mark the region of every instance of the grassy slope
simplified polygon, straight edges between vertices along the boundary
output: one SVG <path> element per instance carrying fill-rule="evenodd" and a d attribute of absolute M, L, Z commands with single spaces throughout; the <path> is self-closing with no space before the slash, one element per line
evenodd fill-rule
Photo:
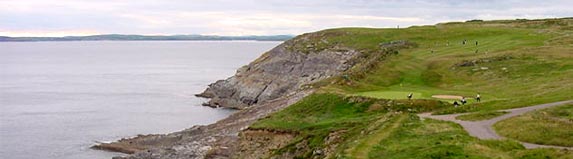
<path fill-rule="evenodd" d="M 267 129 L 295 133 L 298 137 L 289 145 L 273 152 L 277 155 L 288 152 L 301 155 L 297 158 L 312 158 L 317 155 L 314 151 L 337 145 L 332 151 L 331 158 L 573 158 L 573 152 L 552 149 L 526 150 L 519 143 L 512 141 L 482 140 L 469 136 L 460 126 L 453 123 L 426 119 L 422 120 L 415 115 L 415 113 L 441 109 L 440 104 L 424 100 L 400 100 L 394 101 L 355 97 L 346 97 L 335 94 L 314 94 L 293 105 L 253 124 L 249 129 Z M 300 149 L 300 144 L 306 145 L 304 151 Z"/>
<path fill-rule="evenodd" d="M 479 140 L 468 135 L 459 125 L 449 122 L 433 120 L 421 120 L 416 116 L 412 114 L 392 135 L 378 144 L 369 154 L 370 158 L 385 158 L 400 159 L 423 158 L 481 158 L 485 159 L 494 158 L 573 158 L 573 153 L 551 149 L 531 150 L 526 150 L 517 142 L 505 140 Z M 539 155 L 533 157 L 531 154 Z"/>
<path fill-rule="evenodd" d="M 331 37 L 329 41 L 336 41 L 347 46 L 364 49 L 368 52 L 374 52 L 380 43 L 395 40 L 409 40 L 418 44 L 416 48 L 401 50 L 398 55 L 389 57 L 379 63 L 376 69 L 366 71 L 367 77 L 354 79 L 348 84 L 331 85 L 323 88 L 328 92 L 334 91 L 349 94 L 392 99 L 405 98 L 408 92 L 414 92 L 415 98 L 431 98 L 431 95 L 442 94 L 460 95 L 472 98 L 479 92 L 482 96 L 482 103 L 475 103 L 473 99 L 469 99 L 471 106 L 446 110 L 440 113 L 465 112 L 483 110 L 494 110 L 525 106 L 573 98 L 573 67 L 573 41 L 571 36 L 573 23 L 573 18 L 556 22 L 540 22 L 534 25 L 529 22 L 516 22 L 503 25 L 493 25 L 494 22 L 451 24 L 443 24 L 435 26 L 414 27 L 406 29 L 374 29 L 352 28 L 327 30 L 324 32 L 341 32 L 346 35 Z M 468 67 L 456 67 L 455 65 L 465 60 L 469 61 L 483 59 L 489 59 L 508 56 L 512 59 L 483 63 Z M 465 45 L 461 44 L 464 38 L 469 42 Z M 480 42 L 476 47 L 475 41 Z"/>
<path fill-rule="evenodd" d="M 340 134 L 334 154 L 338 158 L 353 158 L 367 153 L 372 158 L 386 157 L 391 158 L 523 158 L 556 157 L 573 158 L 573 152 L 547 149 L 527 150 L 512 141 L 482 141 L 469 136 L 458 126 L 450 123 L 428 120 L 421 120 L 411 114 L 424 111 L 436 111 L 446 113 L 496 110 L 569 99 L 573 99 L 573 55 L 573 19 L 562 19 L 558 20 L 528 21 L 503 21 L 472 23 L 442 24 L 434 26 L 413 27 L 405 29 L 376 29 L 354 28 L 331 29 L 303 36 L 307 39 L 294 45 L 293 49 L 304 49 L 309 45 L 313 46 L 311 52 L 334 46 L 350 47 L 360 50 L 368 57 L 375 57 L 370 55 L 383 52 L 379 47 L 380 43 L 398 40 L 408 40 L 417 44 L 415 48 L 403 49 L 396 55 L 388 56 L 376 62 L 374 67 L 360 67 L 360 64 L 349 71 L 350 78 L 334 77 L 316 84 L 322 86 L 318 94 L 312 95 L 299 102 L 252 125 L 251 129 L 271 129 L 298 133 L 297 138 L 291 145 L 275 151 L 277 154 L 298 151 L 296 145 L 302 143 L 308 145 L 308 150 L 300 157 L 307 158 L 314 155 L 312 151 L 330 146 L 329 135 Z M 431 95 L 440 94 L 449 94 L 473 97 L 479 91 L 482 96 L 482 102 L 478 103 L 471 99 L 469 104 L 458 108 L 454 108 L 426 100 L 403 100 L 409 92 L 413 92 L 416 99 L 431 99 Z M 476 66 L 460 67 L 455 65 L 467 60 L 471 61 L 481 59 L 492 61 L 480 63 Z M 399 117 L 405 115 L 411 116 L 400 127 L 393 127 Z M 381 101 L 350 96 L 363 96 L 379 98 Z M 469 40 L 465 46 L 461 44 L 463 39 Z M 391 102 L 383 98 L 395 100 Z M 480 43 L 475 45 L 476 40 Z"/>
<path fill-rule="evenodd" d="M 369 154 L 374 148 L 379 143 L 383 140 L 387 139 L 397 128 L 397 127 L 402 126 L 403 122 L 408 116 L 409 115 L 402 114 L 394 118 L 396 119 L 387 121 L 389 123 L 384 125 L 384 127 L 377 130 L 368 135 L 365 136 L 358 140 L 357 145 L 350 147 L 349 148 L 346 152 L 348 153 L 348 157 L 350 157 L 360 159 L 364 159 L 369 158 Z"/>
<path fill-rule="evenodd" d="M 497 123 L 493 126 L 501 135 L 527 142 L 541 144 L 565 146 L 573 147 L 573 103 L 568 105 L 546 109 L 528 113 L 520 116 L 514 117 Z"/>
<path fill-rule="evenodd" d="M 285 109 L 257 122 L 250 126 L 250 129 L 269 129 L 287 132 L 293 132 L 298 134 L 298 142 L 303 142 L 309 145 L 310 149 L 313 149 L 325 147 L 325 139 L 332 133 L 337 132 L 341 132 L 343 139 L 349 139 L 373 132 L 387 124 L 391 124 L 394 119 L 400 115 L 394 112 L 418 112 L 434 110 L 444 107 L 440 103 L 435 101 L 419 100 L 407 101 L 409 100 L 393 100 L 395 101 L 357 97 L 344 97 L 334 94 L 314 94 L 305 98 L 301 101 Z M 279 151 L 292 151 L 290 146 Z"/>

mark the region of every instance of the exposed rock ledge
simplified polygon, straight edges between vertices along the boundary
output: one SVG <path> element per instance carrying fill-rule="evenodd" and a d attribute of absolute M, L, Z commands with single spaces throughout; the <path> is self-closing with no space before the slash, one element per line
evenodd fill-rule
<path fill-rule="evenodd" d="M 114 159 L 178 159 L 201 158 L 231 158 L 231 156 L 238 146 L 238 135 L 240 131 L 245 129 L 254 122 L 259 119 L 293 104 L 312 92 L 308 90 L 298 92 L 294 94 L 259 104 L 253 106 L 235 113 L 228 117 L 213 124 L 205 126 L 196 126 L 182 131 L 164 135 L 150 135 L 140 136 L 129 139 L 124 139 L 111 143 L 97 145 L 93 148 L 119 152 L 131 153 L 136 152 L 128 157 L 114 157 Z"/>
<path fill-rule="evenodd" d="M 349 69 L 353 64 L 349 61 L 359 54 L 357 51 L 336 46 L 316 52 L 306 52 L 296 49 L 292 49 L 292 46 L 298 43 L 309 41 L 307 37 L 313 35 L 303 35 L 288 41 L 267 52 L 251 63 L 238 69 L 235 75 L 225 80 L 220 80 L 213 83 L 202 93 L 196 95 L 200 97 L 210 98 L 210 102 L 203 104 L 207 106 L 243 109 L 252 105 L 281 97 L 299 90 L 303 86 L 332 76 Z M 307 49 L 312 49 L 313 45 L 309 45 Z"/>

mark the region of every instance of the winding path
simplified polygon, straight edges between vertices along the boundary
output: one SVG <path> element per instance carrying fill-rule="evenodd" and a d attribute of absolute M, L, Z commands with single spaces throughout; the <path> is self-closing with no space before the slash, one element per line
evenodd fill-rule
<path fill-rule="evenodd" d="M 505 138 L 497 134 L 493 128 L 493 124 L 502 120 L 510 118 L 516 116 L 524 114 L 524 113 L 540 109 L 567 104 L 568 103 L 573 103 L 573 100 L 564 101 L 544 104 L 536 105 L 527 107 L 503 110 L 501 111 L 506 111 L 510 113 L 497 117 L 487 120 L 477 121 L 464 121 L 456 119 L 457 116 L 467 114 L 469 113 L 456 114 L 442 115 L 432 115 L 429 113 L 418 114 L 419 117 L 428 118 L 447 121 L 451 121 L 459 124 L 472 136 L 476 137 L 480 139 L 501 139 Z M 547 145 L 540 145 L 531 143 L 521 142 L 525 148 L 531 149 L 536 148 L 553 148 L 573 150 L 573 147 L 567 147 Z"/>

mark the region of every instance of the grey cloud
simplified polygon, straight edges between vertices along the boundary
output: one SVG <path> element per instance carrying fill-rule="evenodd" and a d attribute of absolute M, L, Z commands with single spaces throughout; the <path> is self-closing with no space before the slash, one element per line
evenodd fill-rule
<path fill-rule="evenodd" d="M 511 18 L 530 18 L 563 17 L 573 16 L 573 10 L 568 6 L 573 6 L 573 1 L 565 0 L 548 0 L 540 2 L 536 0 L 420 0 L 403 1 L 395 0 L 307 0 L 303 1 L 271 0 L 173 0 L 169 1 L 151 0 L 127 0 L 123 1 L 103 0 L 84 0 L 80 1 L 64 0 L 6 0 L 0 2 L 0 31 L 11 33 L 26 31 L 67 30 L 95 30 L 102 33 L 170 34 L 298 34 L 333 27 L 356 26 L 385 27 L 434 24 L 443 21 L 455 20 Z"/>

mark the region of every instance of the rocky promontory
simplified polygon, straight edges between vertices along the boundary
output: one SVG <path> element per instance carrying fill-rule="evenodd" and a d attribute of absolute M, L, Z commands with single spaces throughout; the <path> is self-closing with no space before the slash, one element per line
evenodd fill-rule
<path fill-rule="evenodd" d="M 270 100 L 275 99 L 294 92 L 306 85 L 338 74 L 348 69 L 352 66 L 350 60 L 360 53 L 357 51 L 339 46 L 334 45 L 330 48 L 319 50 L 314 50 L 317 44 L 308 41 L 314 40 L 309 33 L 288 41 L 265 53 L 253 62 L 238 69 L 235 75 L 225 80 L 220 80 L 213 83 L 202 93 L 196 95 L 200 97 L 210 98 L 209 102 L 205 103 L 206 106 L 235 108 L 241 109 Z M 300 43 L 309 43 L 301 49 L 295 46 Z M 319 41 L 319 43 L 329 43 L 325 41 Z"/>
<path fill-rule="evenodd" d="M 231 158 L 245 148 L 239 141 L 239 134 L 248 128 L 252 123 L 273 113 L 279 111 L 300 100 L 314 91 L 313 84 L 331 77 L 347 77 L 354 74 L 352 70 L 363 70 L 371 67 L 384 56 L 393 52 L 385 48 L 391 49 L 399 45 L 407 45 L 408 43 L 402 41 L 390 43 L 381 43 L 379 47 L 386 51 L 366 55 L 361 51 L 328 40 L 328 37 L 339 37 L 345 35 L 333 34 L 326 35 L 322 31 L 298 36 L 279 45 L 249 64 L 240 68 L 235 75 L 227 79 L 210 84 L 208 88 L 196 96 L 210 98 L 206 105 L 216 107 L 236 108 L 241 110 L 230 116 L 216 123 L 204 126 L 198 126 L 182 131 L 164 135 L 143 135 L 133 138 L 120 140 L 115 142 L 96 145 L 94 148 L 112 151 L 134 153 L 130 156 L 117 158 L 141 159 L 162 158 L 167 159 L 190 158 Z"/>

